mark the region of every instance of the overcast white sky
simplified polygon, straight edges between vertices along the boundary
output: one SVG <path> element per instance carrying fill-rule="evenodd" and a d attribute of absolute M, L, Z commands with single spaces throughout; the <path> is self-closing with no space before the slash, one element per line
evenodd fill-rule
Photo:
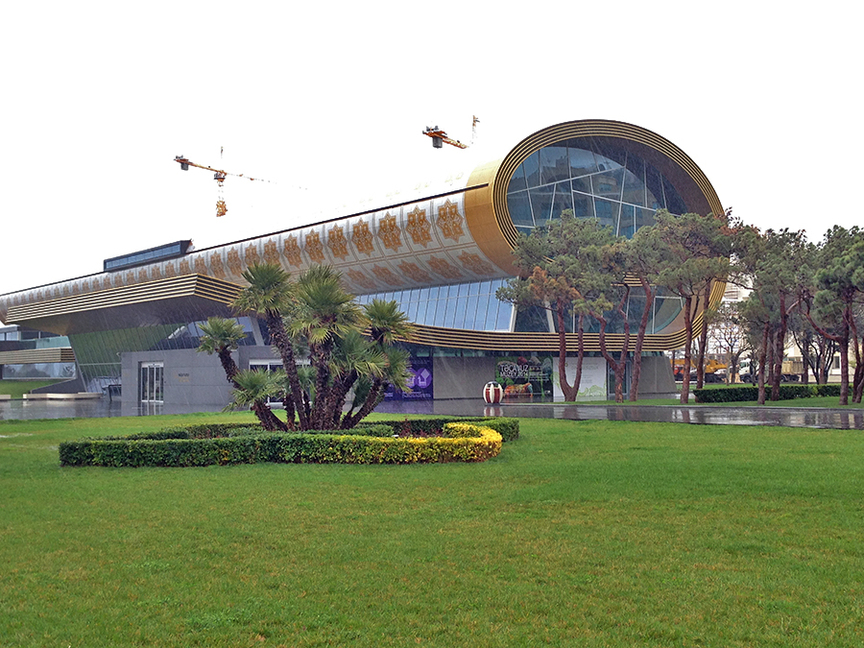
<path fill-rule="evenodd" d="M 861 99 L 860 7 L 833 1 L 795 5 L 763 2 L 523 2 L 508 10 L 504 3 L 444 2 L 289 3 L 285 2 L 6 2 L 0 8 L 0 56 L 3 62 L 0 134 L 0 294 L 101 271 L 103 259 L 189 237 L 198 248 L 276 231 L 377 204 L 371 199 L 498 158 L 538 128 L 573 119 L 600 118 L 631 122 L 664 136 L 686 151 L 709 177 L 724 205 L 746 221 L 762 227 L 804 228 L 815 241 L 834 223 L 849 227 L 862 222 L 856 188 L 864 177 Z M 225 183 L 228 216 L 215 218 L 216 184 L 205 170 L 182 172 L 172 158 L 180 153 L 199 163 L 276 181 L 270 185 L 231 178 Z M 422 129 L 437 124 L 466 142 L 474 114 L 481 119 L 478 142 L 470 150 L 434 149 Z"/>

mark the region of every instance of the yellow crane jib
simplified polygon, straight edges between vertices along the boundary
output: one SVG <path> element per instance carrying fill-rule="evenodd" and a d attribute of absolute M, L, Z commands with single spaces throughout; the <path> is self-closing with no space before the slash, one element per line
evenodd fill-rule
<path fill-rule="evenodd" d="M 214 178 L 217 182 L 218 188 L 218 192 L 216 204 L 216 213 L 217 217 L 224 216 L 227 212 L 227 207 L 222 192 L 223 184 L 228 175 L 242 178 L 246 178 L 252 181 L 271 182 L 260 178 L 249 177 L 243 174 L 232 174 L 225 171 L 208 166 L 197 164 L 191 161 L 183 155 L 177 155 L 173 160 L 181 165 L 181 170 L 188 171 L 190 166 L 214 172 Z"/>
<path fill-rule="evenodd" d="M 437 126 L 429 128 L 428 125 L 422 133 L 432 138 L 433 142 L 433 147 L 439 149 L 443 147 L 443 142 L 461 149 L 467 149 L 468 145 L 448 137 L 446 132 L 445 132 Z"/>

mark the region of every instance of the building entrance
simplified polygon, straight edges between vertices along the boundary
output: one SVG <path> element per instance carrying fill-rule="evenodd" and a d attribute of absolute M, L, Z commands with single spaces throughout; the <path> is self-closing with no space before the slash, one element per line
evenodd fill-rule
<path fill-rule="evenodd" d="M 164 362 L 140 362 L 139 387 L 140 401 L 143 403 L 164 403 Z"/>

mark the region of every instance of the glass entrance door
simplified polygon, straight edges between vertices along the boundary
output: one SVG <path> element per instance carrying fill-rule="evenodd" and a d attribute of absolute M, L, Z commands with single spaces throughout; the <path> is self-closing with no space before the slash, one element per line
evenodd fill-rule
<path fill-rule="evenodd" d="M 164 385 L 163 377 L 164 367 L 164 363 L 160 362 L 142 362 L 140 365 L 140 376 L 139 387 L 140 401 L 143 403 L 163 403 L 164 399 L 163 391 Z"/>

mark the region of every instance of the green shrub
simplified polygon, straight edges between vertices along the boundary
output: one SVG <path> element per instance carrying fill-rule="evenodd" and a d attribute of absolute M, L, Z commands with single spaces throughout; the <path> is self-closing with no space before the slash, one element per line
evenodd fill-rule
<path fill-rule="evenodd" d="M 494 417 L 466 417 L 441 416 L 432 418 L 393 420 L 378 421 L 374 424 L 385 424 L 389 426 L 400 436 L 427 436 L 439 434 L 446 423 L 458 421 L 477 423 L 495 430 L 501 435 L 504 442 L 515 441 L 519 436 L 519 420 L 514 418 Z M 361 424 L 358 428 L 364 425 L 375 425 L 371 423 Z"/>
<path fill-rule="evenodd" d="M 693 389 L 696 403 L 716 403 L 731 402 L 754 401 L 758 400 L 758 388 L 750 385 L 744 386 L 735 386 L 719 389 Z M 814 385 L 788 384 L 780 384 L 780 400 L 788 400 L 821 396 L 840 396 L 840 384 Z M 766 385 L 767 398 L 770 398 L 771 387 Z"/>
<path fill-rule="evenodd" d="M 181 429 L 175 428 L 147 435 L 123 438 L 84 439 L 79 441 L 62 443 L 59 448 L 60 462 L 62 466 L 113 466 L 117 467 L 164 466 L 178 467 L 270 462 L 297 463 L 419 463 L 460 461 L 467 462 L 483 461 L 497 455 L 501 450 L 502 435 L 490 427 L 469 422 L 448 421 L 441 426 L 439 436 L 417 437 L 403 437 L 395 434 L 392 427 L 382 423 L 366 426 L 362 434 L 355 430 L 348 434 L 335 434 L 331 431 L 295 433 L 271 433 L 250 431 L 249 426 L 223 426 L 220 437 L 185 438 L 180 435 Z"/>

